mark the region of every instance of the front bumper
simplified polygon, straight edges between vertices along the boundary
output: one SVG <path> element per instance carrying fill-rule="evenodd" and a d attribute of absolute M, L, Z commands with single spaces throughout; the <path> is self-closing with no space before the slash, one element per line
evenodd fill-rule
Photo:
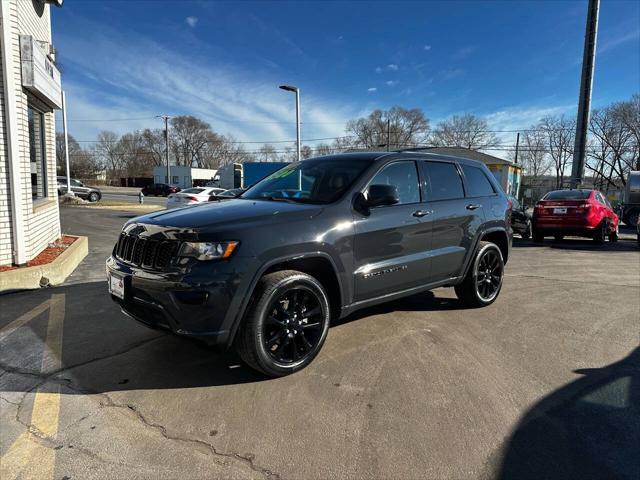
<path fill-rule="evenodd" d="M 124 299 L 111 295 L 112 299 L 119 304 L 123 312 L 127 315 L 148 327 L 168 330 L 176 334 L 192 337 L 197 337 L 211 344 L 228 346 L 241 302 L 236 295 L 243 276 L 237 265 L 245 263 L 240 258 L 234 258 L 234 262 L 198 262 L 187 271 L 154 272 L 127 264 L 111 256 L 107 259 L 106 268 L 108 276 L 116 275 L 124 280 Z"/>

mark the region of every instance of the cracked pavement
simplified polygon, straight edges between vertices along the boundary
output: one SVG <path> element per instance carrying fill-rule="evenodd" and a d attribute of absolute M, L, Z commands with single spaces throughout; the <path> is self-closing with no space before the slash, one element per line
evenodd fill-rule
<path fill-rule="evenodd" d="M 0 476 L 4 478 L 358 478 L 530 478 L 532 472 L 578 479 L 594 471 L 618 478 L 636 478 L 639 472 L 640 374 L 637 351 L 640 340 L 640 251 L 630 237 L 601 249 L 586 241 L 547 242 L 541 247 L 517 239 L 501 296 L 493 306 L 477 310 L 462 310 L 450 289 L 441 289 L 363 311 L 332 327 L 324 349 L 311 366 L 295 375 L 275 380 L 266 379 L 240 364 L 235 354 L 217 352 L 193 341 L 146 329 L 122 315 L 107 295 L 103 263 L 127 214 L 115 211 L 61 210 L 64 232 L 90 235 L 90 255 L 63 287 L 0 296 Z"/>

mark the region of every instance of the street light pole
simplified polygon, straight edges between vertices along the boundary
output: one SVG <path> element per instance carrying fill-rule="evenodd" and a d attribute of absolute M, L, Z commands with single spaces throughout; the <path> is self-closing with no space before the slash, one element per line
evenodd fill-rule
<path fill-rule="evenodd" d="M 167 184 L 171 184 L 170 170 L 169 157 L 169 151 L 168 128 L 168 121 L 171 117 L 167 115 L 160 115 L 155 118 L 163 118 L 165 125 L 164 137 L 165 135 L 165 154 L 166 158 L 167 178 Z"/>
<path fill-rule="evenodd" d="M 278 87 L 283 90 L 295 93 L 296 97 L 296 135 L 297 157 L 297 162 L 301 161 L 301 141 L 300 134 L 301 136 L 300 124 L 300 90 L 298 87 L 287 85 L 282 85 Z"/>
<path fill-rule="evenodd" d="M 65 155 L 66 172 L 67 182 L 67 190 L 65 196 L 73 197 L 75 195 L 71 188 L 70 165 L 69 157 L 68 138 L 67 122 L 66 111 L 66 98 L 65 93 L 66 92 L 62 91 L 62 109 L 63 127 L 64 133 Z"/>

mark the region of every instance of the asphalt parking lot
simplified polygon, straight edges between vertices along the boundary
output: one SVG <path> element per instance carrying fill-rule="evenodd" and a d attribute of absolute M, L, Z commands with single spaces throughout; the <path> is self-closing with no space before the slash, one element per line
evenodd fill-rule
<path fill-rule="evenodd" d="M 240 364 L 232 353 L 217 353 L 197 343 L 144 328 L 123 316 L 107 295 L 104 264 L 123 222 L 133 214 L 121 211 L 63 207 L 61 212 L 63 232 L 90 236 L 90 254 L 63 287 L 0 296 L 0 448 L 3 478 L 154 478 L 285 478 L 302 479 L 351 478 L 404 479 L 640 478 L 640 251 L 632 234 L 623 234 L 620 242 L 599 247 L 586 240 L 547 241 L 542 246 L 516 239 L 501 296 L 495 304 L 481 310 L 462 309 L 451 289 L 442 289 L 362 311 L 333 326 L 321 354 L 308 368 L 292 376 L 274 380 L 264 378 Z"/>

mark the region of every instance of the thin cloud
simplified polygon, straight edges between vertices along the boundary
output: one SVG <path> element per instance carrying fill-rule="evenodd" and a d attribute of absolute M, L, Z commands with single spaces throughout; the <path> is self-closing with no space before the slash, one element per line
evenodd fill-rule
<path fill-rule="evenodd" d="M 636 40 L 640 38 L 640 28 L 636 28 L 635 30 L 615 37 L 604 40 L 598 48 L 597 46 L 597 53 L 601 54 L 613 49 L 621 45 L 630 41 Z"/>
<path fill-rule="evenodd" d="M 425 51 L 430 51 L 432 47 L 433 46 L 426 44 L 428 45 L 424 45 L 424 47 L 423 47 Z"/>
<path fill-rule="evenodd" d="M 469 57 L 473 52 L 477 50 L 477 46 L 467 46 L 457 49 L 453 56 L 454 59 L 459 60 L 463 60 Z"/>
<path fill-rule="evenodd" d="M 69 100 L 73 99 L 77 109 L 69 102 L 69 118 L 118 118 L 151 117 L 146 121 L 114 125 L 102 122 L 94 123 L 86 122 L 73 124 L 75 134 L 84 140 L 92 139 L 102 129 L 121 129 L 156 128 L 160 126 L 153 116 L 163 112 L 174 115 L 188 114 L 199 117 L 209 123 L 216 132 L 234 135 L 238 140 L 275 141 L 295 138 L 294 104 L 277 89 L 277 80 L 270 81 L 258 80 L 254 72 L 219 62 L 214 70 L 206 59 L 199 61 L 185 58 L 179 51 L 158 43 L 147 37 L 133 34 L 126 37 L 110 28 L 96 29 L 90 45 L 74 35 L 65 40 L 65 51 L 69 57 L 69 66 L 84 76 L 90 75 L 100 80 L 90 88 L 81 86 L 79 81 L 66 83 Z M 333 103 L 330 99 L 306 95 L 303 113 L 303 135 L 308 138 L 338 136 L 343 134 L 346 121 L 354 116 L 352 106 Z M 107 67 L 98 60 L 115 51 L 122 53 Z"/>
<path fill-rule="evenodd" d="M 382 72 L 382 68 L 378 66 L 379 67 L 376 67 L 375 71 L 376 73 L 380 73 Z"/>
<path fill-rule="evenodd" d="M 185 22 L 190 26 L 188 27 L 194 28 L 197 24 L 199 19 L 195 16 L 189 16 L 185 18 Z"/>
<path fill-rule="evenodd" d="M 399 68 L 397 64 L 388 64 L 386 68 L 391 71 L 397 71 Z"/>
<path fill-rule="evenodd" d="M 390 81 L 386 81 L 385 84 L 390 87 L 394 87 L 394 86 L 398 85 L 399 81 L 395 80 L 388 80 Z"/>
<path fill-rule="evenodd" d="M 376 92 L 377 90 L 377 88 L 375 87 L 371 87 L 366 90 L 369 92 Z"/>

